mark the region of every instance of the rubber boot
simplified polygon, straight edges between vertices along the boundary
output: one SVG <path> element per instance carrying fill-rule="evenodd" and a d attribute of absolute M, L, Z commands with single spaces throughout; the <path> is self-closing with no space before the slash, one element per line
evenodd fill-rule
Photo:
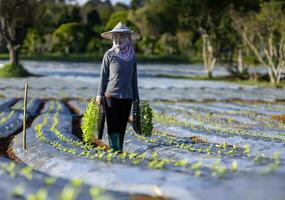
<path fill-rule="evenodd" d="M 122 151 L 122 148 L 120 140 L 120 134 L 119 132 L 115 132 L 110 134 L 109 135 L 109 142 L 110 148 L 111 148 L 115 151 Z"/>
<path fill-rule="evenodd" d="M 120 133 L 120 151 L 123 152 L 124 138 L 125 133 L 124 135 L 124 133 Z"/>

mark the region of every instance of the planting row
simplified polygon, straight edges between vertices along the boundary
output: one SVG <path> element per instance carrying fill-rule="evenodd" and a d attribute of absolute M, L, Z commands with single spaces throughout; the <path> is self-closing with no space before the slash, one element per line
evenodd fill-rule
<path fill-rule="evenodd" d="M 23 103 L 22 99 L 16 103 L 17 100 L 15 99 L 8 99 L 2 104 L 1 104 L 3 109 L 0 113 L 0 138 L 2 138 L 7 137 L 14 133 L 22 127 L 23 121 Z M 31 99 L 28 101 L 27 108 L 27 117 L 32 117 L 36 116 L 39 109 L 39 107 L 42 101 L 38 99 Z M 17 104 L 13 105 L 14 103 L 15 103 Z M 12 105 L 14 106 L 10 107 Z"/>
<path fill-rule="evenodd" d="M 27 136 L 28 152 L 22 150 L 22 142 L 21 135 L 16 136 L 13 147 L 17 156 L 22 160 L 32 166 L 44 172 L 57 176 L 64 177 L 69 179 L 78 178 L 89 184 L 113 190 L 122 191 L 133 193 L 142 193 L 152 195 L 156 195 L 161 194 L 172 197 L 176 197 L 180 195 L 186 196 L 192 193 L 188 190 L 194 185 L 191 182 L 187 183 L 187 180 L 197 179 L 188 173 L 178 173 L 173 170 L 167 171 L 156 170 L 144 167 L 133 167 L 136 165 L 142 163 L 143 156 L 139 156 L 136 154 L 129 154 L 125 153 L 120 155 L 110 152 L 106 152 L 102 150 L 87 146 L 78 146 L 66 137 L 59 139 L 53 140 L 49 137 L 37 136 L 39 130 L 43 130 L 51 122 L 45 121 L 41 115 L 37 120 L 42 118 L 36 132 L 33 128 L 28 129 Z M 135 161 L 132 165 L 126 164 L 130 160 Z M 173 187 L 173 177 L 178 185 Z M 79 152 L 82 148 L 86 148 L 85 153 Z M 77 145 L 82 145 L 79 140 Z M 177 191 L 182 191 L 178 195 Z M 138 178 L 143 176 L 144 179 Z M 201 180 L 196 180 L 202 183 Z"/>
<path fill-rule="evenodd" d="M 249 145 L 247 144 L 242 148 L 235 146 L 231 146 L 226 143 L 222 144 L 208 143 L 203 144 L 189 143 L 180 143 L 181 140 L 175 139 L 171 136 L 159 133 L 156 132 L 155 136 L 150 138 L 139 136 L 130 132 L 126 139 L 127 144 L 125 146 L 127 151 L 141 152 L 145 153 L 148 157 L 156 153 L 159 158 L 171 158 L 173 160 L 183 160 L 190 163 L 195 162 L 199 162 L 203 166 L 211 169 L 215 169 L 215 166 L 219 166 L 220 169 L 224 168 L 225 171 L 230 170 L 239 172 L 236 174 L 245 174 L 242 172 L 254 172 L 262 174 L 277 171 L 285 176 L 285 160 L 281 158 L 281 153 L 278 151 L 274 152 L 270 157 L 266 157 L 262 154 L 260 154 L 253 156 Z"/>
<path fill-rule="evenodd" d="M 192 116 L 194 118 L 196 114 L 196 120 L 200 118 L 206 119 L 211 117 L 210 121 L 211 120 L 215 120 L 215 118 L 222 118 L 227 124 L 236 122 L 234 123 L 249 125 L 260 125 L 266 128 L 272 124 L 272 127 L 280 126 L 280 130 L 284 128 L 284 124 L 281 123 L 276 120 L 274 120 L 274 116 L 281 116 L 285 111 L 284 104 L 278 103 L 255 103 L 257 104 L 246 102 L 230 102 L 232 103 L 224 102 L 200 103 L 157 103 L 153 103 L 154 108 L 155 108 L 162 112 L 168 109 L 174 111 L 178 111 Z"/>
<path fill-rule="evenodd" d="M 130 154 L 126 153 L 121 155 L 115 155 L 117 154 L 111 151 L 107 152 L 100 148 L 95 148 L 89 145 L 86 145 L 71 133 L 71 127 L 72 119 L 70 114 L 65 115 L 61 114 L 60 115 L 60 111 L 52 115 L 48 112 L 38 118 L 35 122 L 34 129 L 36 132 L 38 138 L 43 142 L 52 146 L 60 151 L 76 155 L 83 156 L 87 157 L 91 159 L 97 159 L 115 163 L 123 163 L 131 165 L 138 165 L 148 167 L 152 167 L 150 163 L 155 161 L 151 160 L 146 160 L 145 155 L 139 154 Z M 188 173 L 186 166 L 184 168 L 184 164 L 179 168 L 179 162 L 173 162 L 170 160 L 160 160 L 162 161 L 156 159 L 157 162 L 161 162 L 166 169 L 171 170 L 176 170 Z"/>
<path fill-rule="evenodd" d="M 240 114 L 217 113 L 211 112 L 206 113 L 205 112 L 199 112 L 187 111 L 187 109 L 174 108 L 170 105 L 164 105 L 163 107 L 161 103 L 159 106 L 153 106 L 155 111 L 155 120 L 158 122 L 169 124 L 181 125 L 189 127 L 194 130 L 199 131 L 210 134 L 214 134 L 223 135 L 227 137 L 239 135 L 238 136 L 248 137 L 267 141 L 270 140 L 284 142 L 285 138 L 283 130 L 285 127 L 282 123 L 276 120 L 272 119 L 272 116 L 249 114 L 240 113 Z"/>
<path fill-rule="evenodd" d="M 43 101 L 39 99 L 28 99 L 27 104 L 27 113 L 29 117 L 33 117 L 37 115 L 38 113 L 39 108 L 41 104 Z M 22 100 L 21 100 L 16 103 L 16 104 L 11 107 L 12 110 L 18 110 L 22 112 L 23 112 L 24 105 L 24 101 Z"/>
<path fill-rule="evenodd" d="M 8 99 L 0 99 L 0 112 L 1 112 L 8 109 L 11 105 L 15 104 L 18 100 L 15 98 L 10 98 Z"/>
<path fill-rule="evenodd" d="M 185 80 L 163 78 L 145 77 L 141 77 L 139 81 L 139 89 L 142 100 L 170 100 L 174 101 L 189 100 L 199 101 L 212 99 L 213 100 L 230 100 L 234 99 L 247 100 L 262 100 L 267 101 L 284 100 L 285 92 L 280 89 L 259 88 L 223 82 L 211 81 Z M 74 86 L 74 76 L 69 77 L 47 76 L 48 77 L 35 78 L 31 78 L 30 83 L 29 96 L 35 98 L 41 97 L 42 98 L 57 98 L 61 97 L 70 98 L 88 98 L 92 97 L 97 89 L 98 82 L 99 77 L 95 78 L 81 77 L 76 77 L 76 83 Z M 14 81 L 0 80 L 0 84 L 4 90 L 0 91 L 7 97 L 13 97 L 17 96 L 21 97 L 23 94 L 23 85 L 22 81 L 13 79 Z"/>
<path fill-rule="evenodd" d="M 79 199 L 83 200 L 102 199 L 132 199 L 132 196 L 130 194 L 117 192 L 106 191 L 98 187 L 93 186 L 89 186 L 85 184 L 79 179 L 71 179 L 71 180 L 49 176 L 36 170 L 29 166 L 24 164 L 18 164 L 14 162 L 4 158 L 0 158 L 0 176 L 1 180 L 0 184 L 1 198 L 7 200 L 22 199 L 26 199 L 30 200 L 35 199 L 48 200 L 46 199 L 55 200 L 55 199 L 62 200 L 68 200 L 66 199 L 74 200 Z"/>
<path fill-rule="evenodd" d="M 167 135 L 167 133 L 160 132 L 154 130 L 152 138 L 141 137 L 129 130 L 126 140 L 125 149 L 130 152 L 141 153 L 145 154 L 147 158 L 150 158 L 158 152 L 162 152 L 158 157 L 162 159 L 180 160 L 184 159 L 183 162 L 193 163 L 193 161 L 206 160 L 201 166 L 211 168 L 214 164 L 218 162 L 221 157 L 228 156 L 229 158 L 226 162 L 222 162 L 228 169 L 235 168 L 239 159 L 241 164 L 240 170 L 249 171 L 265 171 L 269 166 L 273 165 L 278 162 L 279 164 L 279 160 L 265 158 L 261 156 L 257 159 L 250 155 L 250 151 L 248 145 L 245 145 L 245 148 L 237 147 L 236 145 L 232 146 L 225 143 L 206 143 L 202 141 L 195 142 L 195 138 L 176 138 L 175 136 Z M 105 143 L 109 142 L 107 138 L 105 138 Z M 138 139 L 144 141 L 138 143 Z M 276 154 L 278 158 L 278 151 Z M 186 153 L 184 152 L 186 149 Z"/>
<path fill-rule="evenodd" d="M 265 173 L 276 171 L 273 175 L 274 182 L 280 180 L 277 178 L 284 176 L 284 160 L 282 160 L 281 155 L 275 152 L 266 158 L 262 155 L 255 157 L 251 146 L 232 144 L 222 140 L 210 141 L 208 138 L 204 139 L 203 134 L 187 134 L 194 137 L 186 137 L 174 136 L 178 129 L 173 129 L 172 134 L 167 130 L 173 126 L 167 124 L 159 123 L 155 123 L 155 130 L 151 138 L 147 138 L 136 136 L 132 130 L 127 131 L 125 143 L 125 153 L 119 154 L 100 147 L 96 148 L 90 145 L 85 144 L 72 134 L 71 130 L 72 124 L 72 117 L 66 106 L 58 101 L 50 101 L 45 104 L 44 113 L 37 117 L 27 134 L 28 138 L 28 153 L 21 150 L 21 146 L 22 140 L 20 135 L 15 138 L 15 142 L 13 146 L 18 157 L 30 165 L 42 171 L 58 176 L 69 178 L 81 178 L 89 184 L 121 191 L 154 195 L 160 194 L 177 199 L 184 199 L 190 195 L 197 194 L 204 186 L 205 180 L 212 187 L 219 185 L 223 188 L 224 183 L 210 175 L 227 178 L 233 183 L 241 178 L 246 180 L 249 175 L 258 176 L 259 173 Z M 73 172 L 72 174 L 66 169 L 67 165 Z M 106 142 L 106 128 L 104 135 Z M 136 178 L 133 177 L 144 177 L 144 179 Z"/>
<path fill-rule="evenodd" d="M 156 81 L 152 80 L 148 80 L 150 83 L 146 83 L 146 87 L 141 86 L 140 91 L 143 100 L 149 100 L 153 101 L 164 100 L 180 101 L 185 100 L 201 101 L 210 100 L 214 100 L 218 101 L 225 100 L 241 100 L 245 101 L 247 100 L 254 101 L 258 101 L 260 100 L 265 101 L 272 102 L 276 100 L 284 100 L 284 91 L 276 89 L 269 89 L 249 87 L 245 87 L 236 85 L 234 88 L 228 88 L 225 84 L 224 88 L 213 88 L 208 85 L 215 83 L 207 81 L 203 86 L 199 86 L 199 81 L 194 81 L 189 86 L 185 85 L 185 81 L 180 79 L 181 85 L 176 86 L 177 80 L 168 80 L 170 79 L 164 81 L 160 79 Z M 166 86 L 165 88 L 160 86 L 164 84 Z"/>

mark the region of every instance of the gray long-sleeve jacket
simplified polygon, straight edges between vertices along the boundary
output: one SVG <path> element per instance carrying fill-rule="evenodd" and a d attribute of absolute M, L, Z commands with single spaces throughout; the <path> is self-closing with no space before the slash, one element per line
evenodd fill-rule
<path fill-rule="evenodd" d="M 135 55 L 130 61 L 125 61 L 119 57 L 115 55 L 112 49 L 109 49 L 105 54 L 102 61 L 100 78 L 98 90 L 96 98 L 100 99 L 104 96 L 109 96 L 117 98 L 139 100 L 138 84 L 137 77 L 137 67 Z"/>

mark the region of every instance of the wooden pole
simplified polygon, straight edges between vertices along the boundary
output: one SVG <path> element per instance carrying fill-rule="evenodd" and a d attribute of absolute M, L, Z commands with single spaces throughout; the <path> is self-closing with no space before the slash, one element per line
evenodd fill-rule
<path fill-rule="evenodd" d="M 24 110 L 23 125 L 23 149 L 26 150 L 27 150 L 26 141 L 26 119 L 27 103 L 27 99 L 28 87 L 28 83 L 25 84 L 24 99 Z"/>

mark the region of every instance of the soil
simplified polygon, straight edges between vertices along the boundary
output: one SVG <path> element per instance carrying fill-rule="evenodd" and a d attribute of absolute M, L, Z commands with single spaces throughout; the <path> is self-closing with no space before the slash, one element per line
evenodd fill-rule
<path fill-rule="evenodd" d="M 4 138 L 1 138 L 0 141 L 0 156 L 6 157 L 10 159 L 16 161 L 14 162 L 20 163 L 22 162 L 15 154 L 13 151 L 13 149 L 11 147 L 11 142 L 13 141 L 14 137 L 14 135 Z"/>
<path fill-rule="evenodd" d="M 285 115 L 276 115 L 271 117 L 273 118 L 271 119 L 273 119 L 283 122 L 281 123 L 285 123 Z"/>
<path fill-rule="evenodd" d="M 22 162 L 15 154 L 13 151 L 12 147 L 12 143 L 15 136 L 23 131 L 23 126 L 20 127 L 20 128 L 13 133 L 8 137 L 2 138 L 0 140 L 0 156 L 3 156 L 15 161 L 15 162 L 20 163 Z M 28 117 L 26 123 L 26 128 L 27 128 L 31 127 L 33 120 L 38 116 L 33 116 L 35 117 Z M 44 102 L 42 102 L 39 107 L 37 111 L 39 114 L 44 107 Z M 12 106 L 15 104 L 11 105 Z"/>
<path fill-rule="evenodd" d="M 131 197 L 131 199 L 136 200 L 169 200 L 167 198 L 163 197 L 152 197 L 144 195 L 135 195 Z"/>

